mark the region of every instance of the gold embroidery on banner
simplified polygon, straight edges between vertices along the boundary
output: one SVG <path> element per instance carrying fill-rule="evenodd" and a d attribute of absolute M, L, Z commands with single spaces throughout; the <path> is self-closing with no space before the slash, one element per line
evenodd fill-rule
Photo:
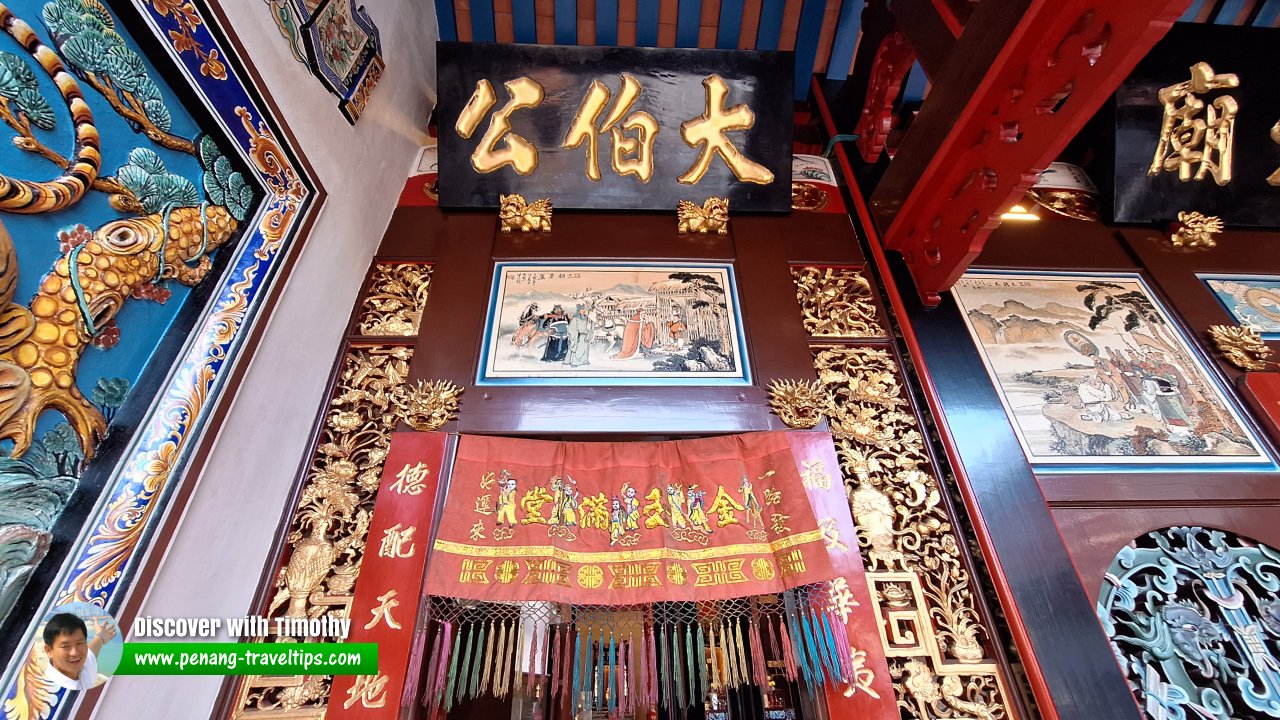
<path fill-rule="evenodd" d="M 473 541 L 485 539 L 484 526 L 482 521 L 477 521 L 470 530 L 470 539 Z"/>
<path fill-rule="evenodd" d="M 845 347 L 823 349 L 815 353 L 815 366 L 829 394 L 829 415 L 858 533 L 858 541 L 867 566 L 867 579 L 886 657 L 905 660 L 890 665 L 899 704 L 907 715 L 925 720 L 936 717 L 1015 718 L 998 664 L 988 655 L 980 636 L 988 631 L 982 625 L 954 526 L 942 498 L 942 488 L 932 475 L 924 441 L 898 379 L 898 367 L 891 354 L 881 349 Z"/>
<path fill-rule="evenodd" d="M 499 564 L 495 572 L 495 578 L 499 583 L 508 584 L 514 581 L 519 573 L 519 565 L 515 561 L 508 559 Z"/>
<path fill-rule="evenodd" d="M 832 337 L 863 338 L 886 336 L 880 324 L 869 281 L 862 271 L 853 268 L 819 267 L 792 267 L 797 299 L 801 306 L 805 330 L 812 336 L 821 338 Z"/>
<path fill-rule="evenodd" d="M 609 567 L 612 577 L 609 589 L 636 589 L 648 587 L 661 587 L 662 583 L 657 573 L 662 563 L 656 561 L 647 562 L 611 563 Z"/>
<path fill-rule="evenodd" d="M 523 584 L 541 584 L 569 586 L 568 573 L 569 564 L 555 559 L 525 560 L 527 571 Z"/>
<path fill-rule="evenodd" d="M 413 337 L 417 336 L 431 281 L 432 266 L 413 263 L 377 263 L 375 267 L 368 291 L 361 304 L 357 326 L 360 335 Z"/>
<path fill-rule="evenodd" d="M 830 490 L 832 486 L 832 478 L 826 468 L 823 460 L 819 459 L 815 460 L 806 460 L 801 462 L 802 467 L 801 478 L 803 483 L 806 488 L 815 488 L 825 490 Z"/>
<path fill-rule="evenodd" d="M 692 550 L 685 550 L 670 548 L 654 548 L 645 550 L 606 552 L 577 552 L 551 546 L 504 546 L 500 547 L 466 544 L 437 539 L 433 547 L 434 551 L 464 556 L 497 558 L 530 556 L 551 557 L 562 562 L 579 564 L 658 560 L 703 560 L 733 556 L 772 554 L 801 545 L 822 540 L 824 535 L 820 529 L 796 534 L 765 543 L 746 543 Z"/>
<path fill-rule="evenodd" d="M 668 563 L 666 571 L 668 579 L 673 585 L 682 586 L 687 582 L 688 574 L 683 565 L 679 563 Z"/>
<path fill-rule="evenodd" d="M 802 551 L 797 549 L 788 552 L 779 557 L 779 565 L 781 573 L 784 578 L 804 572 L 807 568 Z"/>
<path fill-rule="evenodd" d="M 579 586 L 585 589 L 598 589 L 603 583 L 603 570 L 599 565 L 589 564 L 580 566 L 577 575 L 577 579 Z"/>
<path fill-rule="evenodd" d="M 704 562 L 692 562 L 691 565 L 697 575 L 694 588 L 718 585 L 733 584 L 749 581 L 743 571 L 744 559 L 738 558 L 726 560 L 716 560 Z"/>
<path fill-rule="evenodd" d="M 465 584 L 489 584 L 488 571 L 493 564 L 493 560 L 480 560 L 464 559 L 461 563 L 459 582 Z"/>
<path fill-rule="evenodd" d="M 776 577 L 776 570 L 774 564 L 765 558 L 754 558 L 751 564 L 752 575 L 758 580 L 763 581 L 768 581 Z"/>
<path fill-rule="evenodd" d="M 487 494 L 476 497 L 475 501 L 474 510 L 475 513 L 487 516 L 492 515 L 494 511 L 491 494 Z"/>

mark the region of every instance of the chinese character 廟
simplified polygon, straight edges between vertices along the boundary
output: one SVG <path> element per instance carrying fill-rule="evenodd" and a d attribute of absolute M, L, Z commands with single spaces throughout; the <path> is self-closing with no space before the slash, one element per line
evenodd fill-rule
<path fill-rule="evenodd" d="M 1178 171 L 1179 180 L 1189 181 L 1195 166 L 1194 179 L 1200 180 L 1210 173 L 1218 185 L 1226 185 L 1232 178 L 1232 153 L 1233 131 L 1239 104 L 1229 95 L 1223 95 L 1206 104 L 1198 95 L 1213 90 L 1239 87 L 1239 78 L 1234 74 L 1215 74 L 1210 64 L 1200 62 L 1190 68 L 1192 79 L 1159 89 L 1158 97 L 1164 108 L 1159 140 L 1148 174 L 1154 176 L 1163 171 Z"/>

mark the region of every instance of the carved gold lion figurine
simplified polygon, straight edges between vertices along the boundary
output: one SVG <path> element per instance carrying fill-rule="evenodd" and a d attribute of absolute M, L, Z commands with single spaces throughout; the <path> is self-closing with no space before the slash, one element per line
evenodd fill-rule
<path fill-rule="evenodd" d="M 727 198 L 709 197 L 701 207 L 691 202 L 684 200 L 679 200 L 677 209 L 678 223 L 678 230 L 680 234 L 694 233 L 707 234 L 713 232 L 720 234 L 727 234 L 727 227 L 729 219 L 728 210 L 729 202 Z"/>
<path fill-rule="evenodd" d="M 512 194 L 510 195 L 500 195 L 500 208 L 499 215 L 502 233 L 510 233 L 514 229 L 523 232 L 551 232 L 552 204 L 550 198 L 543 198 L 528 204 L 522 195 Z"/>

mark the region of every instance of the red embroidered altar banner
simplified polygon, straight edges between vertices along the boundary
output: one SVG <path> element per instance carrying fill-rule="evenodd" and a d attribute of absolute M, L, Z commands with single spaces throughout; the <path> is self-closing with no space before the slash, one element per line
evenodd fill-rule
<path fill-rule="evenodd" d="M 537 600 L 584 604 L 617 605 L 694 599 L 709 600 L 780 592 L 785 589 L 836 577 L 786 433 L 755 433 L 684 441 L 604 443 L 556 442 L 461 436 L 443 512 L 428 569 L 428 585 L 435 594 L 482 600 Z"/>
<path fill-rule="evenodd" d="M 329 720 L 371 720 L 398 717 L 410 657 L 424 569 L 423 558 L 430 533 L 438 482 L 442 474 L 446 434 L 442 433 L 400 432 L 393 434 L 373 512 L 350 613 L 353 623 L 346 641 L 378 643 L 378 673 L 374 675 L 335 675 L 325 718 Z"/>

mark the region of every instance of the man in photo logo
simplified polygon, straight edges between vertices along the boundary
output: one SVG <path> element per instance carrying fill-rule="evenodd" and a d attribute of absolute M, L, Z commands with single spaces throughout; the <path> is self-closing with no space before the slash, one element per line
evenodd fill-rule
<path fill-rule="evenodd" d="M 98 685 L 98 668 L 97 657 L 105 643 L 115 636 L 117 630 L 110 621 L 105 622 L 101 619 L 94 619 L 94 638 L 88 641 L 88 628 L 82 619 L 72 613 L 59 613 L 51 617 L 46 624 L 43 634 L 46 652 L 49 658 L 49 664 L 45 672 L 47 678 L 60 687 L 69 690 L 88 690 Z"/>

